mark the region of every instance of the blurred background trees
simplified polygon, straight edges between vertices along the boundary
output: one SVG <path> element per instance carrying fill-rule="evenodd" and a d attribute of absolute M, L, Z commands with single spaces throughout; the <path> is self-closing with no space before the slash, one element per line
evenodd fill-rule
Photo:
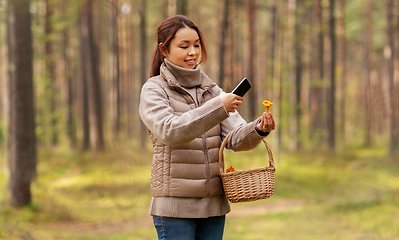
<path fill-rule="evenodd" d="M 298 150 L 329 149 L 333 151 L 344 151 L 349 148 L 360 146 L 379 146 L 392 156 L 398 156 L 399 146 L 399 53 L 399 1 L 352 0 L 287 0 L 275 1 L 245 0 L 203 1 L 191 0 L 30 0 L 30 5 L 23 10 L 15 9 L 14 4 L 29 4 L 27 0 L 0 0 L 0 144 L 5 144 L 7 138 L 9 157 L 13 154 L 11 150 L 15 147 L 13 125 L 18 123 L 14 97 L 18 90 L 13 87 L 18 78 L 28 84 L 30 73 L 32 78 L 33 101 L 29 101 L 31 93 L 22 93 L 26 102 L 22 105 L 28 109 L 24 114 L 33 114 L 35 125 L 31 121 L 28 129 L 22 128 L 26 139 L 31 129 L 35 134 L 38 148 L 67 145 L 72 149 L 96 152 L 105 150 L 127 142 L 144 147 L 149 144 L 148 133 L 137 115 L 141 85 L 148 79 L 151 56 L 156 45 L 155 32 L 162 20 L 176 14 L 185 14 L 203 31 L 209 55 L 208 62 L 202 66 L 203 71 L 226 91 L 230 91 L 245 76 L 254 85 L 239 112 L 250 122 L 263 111 L 262 101 L 266 99 L 274 103 L 271 110 L 277 122 L 277 130 L 270 138 L 273 145 L 282 150 Z M 16 24 L 32 31 L 31 39 L 14 35 Z M 15 69 L 16 56 L 30 58 L 32 69 L 28 65 Z M 31 21 L 22 21 L 18 14 L 29 14 Z M 26 121 L 30 121 L 26 116 L 19 116 Z M 28 52 L 31 43 L 34 52 Z M 9 21 L 18 18 L 21 22 Z M 20 44 L 20 48 L 13 48 L 16 44 Z"/>

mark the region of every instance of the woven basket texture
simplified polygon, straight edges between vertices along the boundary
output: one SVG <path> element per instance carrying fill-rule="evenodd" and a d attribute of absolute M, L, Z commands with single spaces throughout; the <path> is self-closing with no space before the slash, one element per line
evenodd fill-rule
<path fill-rule="evenodd" d="M 229 133 L 224 140 L 220 149 L 219 154 L 219 166 L 220 176 L 227 199 L 232 203 L 245 202 L 249 202 L 268 198 L 274 193 L 275 171 L 275 166 L 272 152 L 267 142 L 263 140 L 267 150 L 269 158 L 269 165 L 270 166 L 247 170 L 242 170 L 226 173 L 224 173 L 224 163 L 223 152 L 230 134 Z"/>

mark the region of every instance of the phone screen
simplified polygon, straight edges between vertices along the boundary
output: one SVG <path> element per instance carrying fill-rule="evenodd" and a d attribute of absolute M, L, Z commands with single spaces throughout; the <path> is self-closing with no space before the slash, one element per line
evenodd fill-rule
<path fill-rule="evenodd" d="M 232 93 L 237 95 L 243 97 L 246 93 L 251 87 L 251 86 L 249 82 L 245 77 L 234 89 L 232 92 Z"/>

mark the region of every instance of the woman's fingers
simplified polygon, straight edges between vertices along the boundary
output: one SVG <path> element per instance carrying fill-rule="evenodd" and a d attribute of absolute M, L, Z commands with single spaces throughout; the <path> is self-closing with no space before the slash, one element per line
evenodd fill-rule
<path fill-rule="evenodd" d="M 264 127 L 265 131 L 269 132 L 273 130 L 275 130 L 275 122 L 273 117 L 271 113 L 268 113 L 264 112 L 261 119 L 261 123 L 263 124 L 263 129 Z"/>
<path fill-rule="evenodd" d="M 220 95 L 222 102 L 224 106 L 228 112 L 234 112 L 234 111 L 239 109 L 243 102 L 243 98 L 237 95 L 230 93 L 228 93 L 222 92 Z"/>
<path fill-rule="evenodd" d="M 276 125 L 272 114 L 269 112 L 269 116 L 271 120 L 272 128 L 272 130 L 275 130 Z"/>

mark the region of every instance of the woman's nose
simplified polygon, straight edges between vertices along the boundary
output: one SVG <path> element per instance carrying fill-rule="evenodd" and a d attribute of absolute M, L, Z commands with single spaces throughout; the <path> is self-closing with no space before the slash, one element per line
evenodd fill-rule
<path fill-rule="evenodd" d="M 195 55 L 196 53 L 195 48 L 194 47 L 190 47 L 189 52 L 188 54 L 191 55 Z"/>

